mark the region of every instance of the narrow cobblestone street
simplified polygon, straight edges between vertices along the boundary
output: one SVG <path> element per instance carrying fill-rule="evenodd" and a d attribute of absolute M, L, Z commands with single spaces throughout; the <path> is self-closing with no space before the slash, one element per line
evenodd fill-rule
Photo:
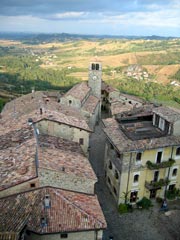
<path fill-rule="evenodd" d="M 115 201 L 105 183 L 103 167 L 104 150 L 105 142 L 105 137 L 103 132 L 100 123 L 100 125 L 96 126 L 95 131 L 91 136 L 90 141 L 90 161 L 96 174 L 98 177 L 98 182 L 96 185 L 95 190 L 97 195 L 106 219 L 108 227 L 104 232 L 103 240 L 109 240 L 109 236 L 113 236 L 113 240 L 176 240 L 180 240 L 180 210 L 172 210 L 171 216 L 165 216 L 164 212 L 159 212 L 159 206 L 156 202 L 152 203 L 155 205 L 149 210 L 134 210 L 133 213 L 129 213 L 121 215 L 118 212 Z M 172 208 L 173 209 L 179 209 L 177 208 Z"/>

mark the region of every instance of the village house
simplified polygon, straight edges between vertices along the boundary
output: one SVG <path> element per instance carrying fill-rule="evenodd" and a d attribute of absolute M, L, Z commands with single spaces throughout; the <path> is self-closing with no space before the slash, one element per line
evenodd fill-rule
<path fill-rule="evenodd" d="M 102 101 L 101 105 L 102 110 L 104 110 L 107 114 L 108 112 L 109 117 L 113 117 L 116 115 L 120 113 L 127 112 L 133 109 L 133 108 L 137 108 L 140 107 L 145 104 L 145 101 L 135 96 L 121 93 L 120 91 L 114 88 L 103 81 L 102 83 L 101 96 L 101 101 Z"/>
<path fill-rule="evenodd" d="M 40 134 L 45 134 L 58 137 L 61 137 L 65 139 L 79 143 L 85 154 L 88 156 L 89 136 L 92 131 L 89 127 L 85 119 L 82 115 L 80 111 L 71 107 L 59 104 L 55 96 L 51 94 L 50 98 L 48 93 L 40 92 L 34 92 L 29 94 L 22 96 L 6 104 L 1 114 L 0 124 L 1 122 L 0 134 L 3 133 L 13 130 L 19 129 L 22 127 L 27 127 L 28 119 L 31 119 L 33 123 L 36 127 Z"/>
<path fill-rule="evenodd" d="M 17 240 L 21 239 L 32 240 L 53 240 L 66 238 L 72 240 L 98 240 L 102 239 L 103 230 L 106 228 L 106 223 L 97 198 L 95 195 L 80 193 L 73 191 L 69 191 L 58 188 L 48 186 L 24 192 L 19 194 L 15 194 L 4 198 L 0 198 L 0 239 L 6 239 Z"/>
<path fill-rule="evenodd" d="M 144 196 L 148 198 L 154 198 L 159 197 L 164 198 L 167 191 L 180 188 L 180 126 L 180 111 L 166 107 L 153 107 L 149 105 L 129 112 L 122 117 L 121 114 L 117 115 L 116 119 L 112 118 L 106 119 L 103 120 L 105 134 L 107 139 L 106 144 L 104 164 L 105 164 L 105 173 L 107 184 L 115 199 L 117 204 L 126 202 L 135 203 Z"/>
<path fill-rule="evenodd" d="M 2 143 L 0 150 L 0 168 L 1 172 L 0 187 L 0 197 L 8 196 L 8 195 L 21 192 L 26 190 L 44 186 L 49 186 L 58 187 L 70 190 L 87 193 L 94 194 L 94 185 L 97 179 L 88 160 L 84 154 L 79 144 L 65 139 L 46 135 L 39 135 L 35 136 L 31 129 L 23 129 L 17 132 L 14 131 L 1 137 Z"/>

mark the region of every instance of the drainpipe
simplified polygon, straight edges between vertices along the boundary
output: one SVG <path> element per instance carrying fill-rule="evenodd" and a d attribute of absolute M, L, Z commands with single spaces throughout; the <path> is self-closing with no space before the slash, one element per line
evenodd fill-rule
<path fill-rule="evenodd" d="M 165 187 L 164 198 L 166 198 L 167 186 L 169 184 L 166 184 Z M 168 173 L 167 180 L 169 180 L 170 170 L 171 167 L 168 168 Z M 171 159 L 172 159 L 174 148 L 172 145 L 171 155 Z"/>
<path fill-rule="evenodd" d="M 127 201 L 128 189 L 130 177 L 131 166 L 132 158 L 132 153 L 131 151 L 130 156 L 129 166 L 128 173 L 128 177 L 126 191 L 125 200 L 125 204 L 127 204 Z"/>
<path fill-rule="evenodd" d="M 35 160 L 36 172 L 37 177 L 38 175 L 38 169 L 39 165 L 38 154 L 38 144 L 39 146 L 38 141 L 38 131 L 34 123 L 33 124 L 33 119 L 31 118 L 28 119 L 28 123 L 31 127 L 32 125 L 32 127 L 34 131 L 34 135 L 36 142 L 36 151 Z"/>

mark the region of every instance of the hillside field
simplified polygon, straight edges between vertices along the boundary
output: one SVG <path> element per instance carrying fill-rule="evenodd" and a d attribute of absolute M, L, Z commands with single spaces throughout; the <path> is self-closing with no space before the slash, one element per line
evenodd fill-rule
<path fill-rule="evenodd" d="M 141 39 L 137 40 L 121 39 L 92 39 L 86 40 L 82 39 L 50 42 L 45 41 L 37 44 L 28 44 L 23 41 L 17 41 L 1 39 L 0 42 L 0 101 L 8 100 L 12 97 L 29 92 L 33 89 L 39 90 L 52 89 L 65 91 L 76 83 L 88 79 L 88 66 L 90 61 L 97 59 L 102 62 L 103 68 L 103 79 L 121 90 L 121 91 L 136 95 L 151 100 L 155 99 L 158 101 L 180 106 L 177 101 L 180 101 L 180 39 L 158 40 Z M 138 89 L 140 85 L 142 89 Z M 158 93 L 155 89 L 159 89 Z"/>

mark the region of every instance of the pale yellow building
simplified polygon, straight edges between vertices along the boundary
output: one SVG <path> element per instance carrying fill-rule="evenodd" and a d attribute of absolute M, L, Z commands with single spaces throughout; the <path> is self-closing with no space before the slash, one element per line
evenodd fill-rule
<path fill-rule="evenodd" d="M 160 197 L 163 198 L 166 196 L 166 190 L 180 189 L 180 111 L 165 107 L 155 107 L 149 110 L 148 107 L 144 111 L 135 113 L 131 112 L 127 115 L 123 117 L 111 118 L 103 120 L 104 126 L 104 130 L 107 140 L 105 154 L 105 173 L 108 187 L 109 187 L 117 203 L 117 204 L 126 202 L 135 203 L 143 197 L 152 198 Z"/>

